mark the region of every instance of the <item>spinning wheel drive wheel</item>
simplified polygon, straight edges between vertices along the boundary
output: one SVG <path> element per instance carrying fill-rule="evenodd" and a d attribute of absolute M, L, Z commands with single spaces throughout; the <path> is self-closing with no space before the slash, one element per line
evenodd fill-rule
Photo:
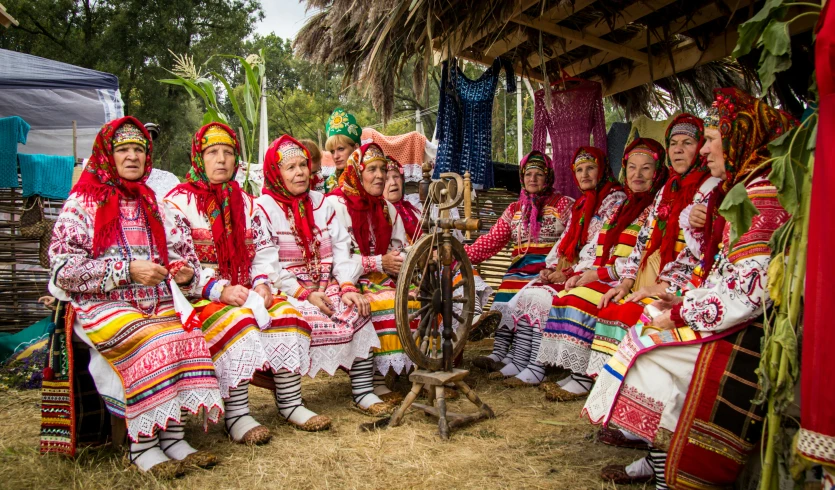
<path fill-rule="evenodd" d="M 406 354 L 418 367 L 431 371 L 443 371 L 443 326 L 442 317 L 444 306 L 442 286 L 443 265 L 442 258 L 443 239 L 437 234 L 427 234 L 416 243 L 408 254 L 398 277 L 395 304 L 395 314 L 398 334 Z M 451 277 L 457 279 L 460 273 L 460 281 L 452 287 L 453 319 L 458 323 L 453 330 L 452 347 L 452 359 L 456 358 L 463 352 L 473 320 L 475 291 L 472 265 L 459 240 L 449 237 L 452 265 L 450 269 Z M 409 301 L 420 301 L 420 309 L 409 311 Z M 413 330 L 410 324 L 419 318 L 418 327 Z"/>

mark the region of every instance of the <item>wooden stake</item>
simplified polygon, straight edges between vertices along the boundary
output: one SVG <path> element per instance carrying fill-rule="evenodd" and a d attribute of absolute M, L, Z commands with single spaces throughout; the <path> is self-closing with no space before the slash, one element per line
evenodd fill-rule
<path fill-rule="evenodd" d="M 249 163 L 249 162 L 246 145 L 245 140 L 245 138 L 239 138 L 239 139 L 241 146 L 242 156 L 245 162 Z M 238 132 L 239 135 L 243 135 L 243 129 L 239 125 Z"/>
<path fill-rule="evenodd" d="M 464 215 L 465 219 L 471 218 L 472 209 L 472 191 L 471 176 L 469 171 L 466 171 L 464 175 Z M 467 230 L 465 233 L 465 238 L 470 241 L 471 238 L 471 231 Z"/>

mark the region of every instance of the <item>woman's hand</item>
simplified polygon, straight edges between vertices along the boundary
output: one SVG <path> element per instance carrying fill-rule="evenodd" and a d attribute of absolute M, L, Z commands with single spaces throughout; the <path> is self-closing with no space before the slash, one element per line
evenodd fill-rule
<path fill-rule="evenodd" d="M 598 280 L 597 269 L 592 269 L 594 270 L 589 270 L 584 272 L 583 274 L 578 276 L 573 276 L 578 278 L 576 282 L 574 287 L 580 287 Z"/>
<path fill-rule="evenodd" d="M 666 293 L 666 288 L 669 286 L 665 283 L 648 286 L 645 286 L 633 293 L 628 297 L 628 301 L 633 302 L 638 302 L 646 298 L 651 297 L 658 297 Z"/>
<path fill-rule="evenodd" d="M 371 312 L 370 309 L 370 302 L 361 294 L 357 292 L 348 292 L 343 294 L 341 299 L 344 304 L 349 306 L 354 305 L 356 306 L 361 316 L 369 316 Z"/>
<path fill-rule="evenodd" d="M 656 295 L 659 299 L 650 304 L 660 310 L 670 310 L 674 306 L 679 303 L 683 301 L 682 297 L 673 295 L 665 292 L 660 294 Z"/>
<path fill-rule="evenodd" d="M 230 285 L 226 285 L 221 292 L 220 301 L 222 303 L 233 306 L 242 306 L 247 300 L 249 293 L 249 289 L 243 286 L 237 285 L 232 286 Z"/>
<path fill-rule="evenodd" d="M 267 284 L 261 283 L 253 289 L 258 294 L 264 299 L 265 307 L 268 308 L 271 306 L 274 301 L 274 297 L 270 288 Z"/>
<path fill-rule="evenodd" d="M 564 288 L 567 291 L 572 289 L 577 286 L 578 281 L 582 277 L 579 275 L 574 275 L 569 278 L 565 281 Z"/>
<path fill-rule="evenodd" d="M 129 271 L 132 282 L 147 286 L 156 286 L 164 279 L 168 272 L 166 268 L 162 266 L 146 260 L 135 260 L 130 262 Z"/>
<path fill-rule="evenodd" d="M 603 295 L 598 305 L 598 309 L 602 309 L 609 305 L 610 302 L 618 302 L 628 295 L 631 288 L 631 286 L 622 282 L 608 291 Z"/>
<path fill-rule="evenodd" d="M 175 283 L 179 285 L 183 285 L 187 284 L 191 281 L 194 276 L 194 269 L 187 267 L 183 267 L 175 274 L 174 279 Z"/>
<path fill-rule="evenodd" d="M 324 313 L 329 316 L 334 313 L 333 306 L 332 302 L 324 292 L 318 291 L 310 294 L 306 300 L 318 308 Z"/>
<path fill-rule="evenodd" d="M 696 229 L 700 229 L 704 227 L 706 223 L 706 215 L 707 207 L 702 204 L 695 204 L 691 209 L 689 217 L 689 223 L 692 228 Z"/>
<path fill-rule="evenodd" d="M 566 282 L 567 278 L 565 274 L 560 270 L 554 270 L 549 274 L 548 278 L 548 282 L 554 284 L 561 284 Z"/>
<path fill-rule="evenodd" d="M 382 266 L 385 272 L 391 275 L 398 275 L 402 266 L 404 259 L 400 253 L 396 251 L 391 251 L 386 254 L 382 256 Z"/>
<path fill-rule="evenodd" d="M 554 269 L 546 268 L 547 269 L 542 269 L 539 273 L 539 278 L 541 282 L 546 284 L 550 282 L 549 277 L 552 272 L 554 272 Z"/>
<path fill-rule="evenodd" d="M 670 330 L 676 328 L 675 324 L 671 318 L 671 312 L 668 310 L 662 313 L 654 318 L 650 324 L 645 327 L 652 327 L 656 328 L 660 330 Z"/>

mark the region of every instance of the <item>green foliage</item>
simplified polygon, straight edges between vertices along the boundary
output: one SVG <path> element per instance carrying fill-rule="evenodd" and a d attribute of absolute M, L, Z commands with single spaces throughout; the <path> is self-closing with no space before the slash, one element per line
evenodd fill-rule
<path fill-rule="evenodd" d="M 740 237 L 750 229 L 752 223 L 753 217 L 760 213 L 748 197 L 745 182 L 741 182 L 736 185 L 728 192 L 719 208 L 719 213 L 731 224 L 730 237 L 730 243 L 732 247 L 738 241 Z"/>

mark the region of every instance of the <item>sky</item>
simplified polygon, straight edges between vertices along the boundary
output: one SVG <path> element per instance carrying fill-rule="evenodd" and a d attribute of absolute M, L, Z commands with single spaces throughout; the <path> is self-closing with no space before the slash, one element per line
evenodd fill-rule
<path fill-rule="evenodd" d="M 265 17 L 256 27 L 256 33 L 264 35 L 274 32 L 280 37 L 293 39 L 297 33 L 314 12 L 305 13 L 306 5 L 298 0 L 262 0 L 261 2 Z"/>

